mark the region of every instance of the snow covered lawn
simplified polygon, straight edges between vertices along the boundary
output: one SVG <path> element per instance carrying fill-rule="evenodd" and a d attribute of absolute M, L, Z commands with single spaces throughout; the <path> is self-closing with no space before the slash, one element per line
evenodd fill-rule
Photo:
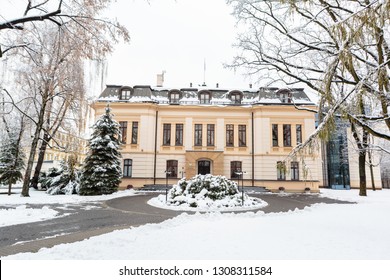
<path fill-rule="evenodd" d="M 387 236 L 390 232 L 390 190 L 369 191 L 366 198 L 359 197 L 357 190 L 345 191 L 321 190 L 323 196 L 357 202 L 357 204 L 319 204 L 303 210 L 297 210 L 286 213 L 265 214 L 261 211 L 245 213 L 230 213 L 184 214 L 159 224 L 150 224 L 130 229 L 117 231 L 79 242 L 59 245 L 49 249 L 42 249 L 37 253 L 26 253 L 9 256 L 3 259 L 67 259 L 171 259 L 285 259 L 289 260 L 298 259 L 390 259 L 390 240 Z"/>
<path fill-rule="evenodd" d="M 91 202 L 104 201 L 118 197 L 135 195 L 133 190 L 120 191 L 111 195 L 93 196 L 63 195 L 51 195 L 47 194 L 43 191 L 38 191 L 34 189 L 30 189 L 30 197 L 20 197 L 20 189 L 14 189 L 13 192 L 18 192 L 9 196 L 5 194 L 0 194 L 0 227 L 18 224 L 34 222 L 53 218 L 57 217 L 58 212 L 50 208 L 50 205 L 56 204 L 60 204 L 64 206 L 72 204 L 77 204 L 87 202 Z M 42 207 L 36 207 L 32 208 L 27 204 L 42 205 Z"/>

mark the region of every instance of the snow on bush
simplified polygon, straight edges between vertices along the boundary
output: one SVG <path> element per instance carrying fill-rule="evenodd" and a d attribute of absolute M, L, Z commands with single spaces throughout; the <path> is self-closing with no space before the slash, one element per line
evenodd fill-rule
<path fill-rule="evenodd" d="M 46 193 L 53 195 L 63 194 L 70 195 L 79 193 L 80 179 L 79 180 L 80 174 L 79 176 L 80 171 L 76 167 L 77 159 L 71 155 L 68 160 L 60 162 L 60 169 L 54 168 L 49 169 L 48 173 L 42 172 L 39 179 L 42 188 L 47 190 Z"/>
<path fill-rule="evenodd" d="M 259 199 L 250 197 L 245 194 L 242 197 L 242 193 L 239 190 L 236 182 L 229 180 L 223 176 L 216 176 L 208 174 L 206 175 L 197 175 L 189 180 L 188 181 L 184 178 L 178 181 L 179 182 L 169 190 L 167 196 L 161 195 L 150 200 L 149 204 L 158 207 L 180 210 L 232 210 L 236 210 L 252 208 L 258 208 L 266 206 L 265 202 Z"/>

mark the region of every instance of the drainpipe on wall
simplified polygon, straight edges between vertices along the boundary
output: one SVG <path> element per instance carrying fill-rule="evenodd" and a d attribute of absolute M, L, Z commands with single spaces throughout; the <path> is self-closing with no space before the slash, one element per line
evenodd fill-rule
<path fill-rule="evenodd" d="M 156 111 L 155 124 L 155 132 L 154 155 L 154 171 L 153 180 L 153 184 L 156 184 L 156 175 L 157 153 L 157 139 L 158 123 L 158 111 Z"/>
<path fill-rule="evenodd" d="M 255 158 L 254 153 L 254 113 L 252 110 L 252 117 L 251 115 L 252 124 L 251 131 L 252 129 L 251 133 L 253 134 L 251 136 L 252 140 L 251 138 L 252 146 L 252 186 L 254 186 L 254 162 Z"/>

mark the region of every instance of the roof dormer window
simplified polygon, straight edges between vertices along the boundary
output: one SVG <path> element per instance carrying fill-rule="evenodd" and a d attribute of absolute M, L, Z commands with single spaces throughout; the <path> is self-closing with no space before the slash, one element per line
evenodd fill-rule
<path fill-rule="evenodd" d="M 129 100 L 131 96 L 131 89 L 129 88 L 124 88 L 120 90 L 120 100 Z"/>
<path fill-rule="evenodd" d="M 229 95 L 230 99 L 233 105 L 234 104 L 241 104 L 242 100 L 242 96 L 243 96 L 242 92 L 236 91 L 229 93 Z"/>
<path fill-rule="evenodd" d="M 210 104 L 211 98 L 211 94 L 208 92 L 203 92 L 199 93 L 199 96 L 200 104 Z"/>
<path fill-rule="evenodd" d="M 290 90 L 286 89 L 282 89 L 278 91 L 277 94 L 279 94 L 279 98 L 282 103 L 291 103 L 292 101 L 292 95 Z"/>
<path fill-rule="evenodd" d="M 241 96 L 238 94 L 234 94 L 232 95 L 231 96 L 231 100 L 233 104 L 241 104 Z"/>
<path fill-rule="evenodd" d="M 169 94 L 169 102 L 172 104 L 179 104 L 181 97 L 181 95 L 179 91 L 171 91 Z"/>

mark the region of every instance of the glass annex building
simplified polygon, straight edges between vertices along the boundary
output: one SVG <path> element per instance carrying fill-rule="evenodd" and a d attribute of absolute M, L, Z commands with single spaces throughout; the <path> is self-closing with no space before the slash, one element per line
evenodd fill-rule
<path fill-rule="evenodd" d="M 334 131 L 331 135 L 329 141 L 323 144 L 323 177 L 324 185 L 330 188 L 335 189 L 350 189 L 350 172 L 349 167 L 348 146 L 347 131 L 348 123 L 345 122 L 338 118 L 334 121 L 336 121 L 336 127 Z"/>

